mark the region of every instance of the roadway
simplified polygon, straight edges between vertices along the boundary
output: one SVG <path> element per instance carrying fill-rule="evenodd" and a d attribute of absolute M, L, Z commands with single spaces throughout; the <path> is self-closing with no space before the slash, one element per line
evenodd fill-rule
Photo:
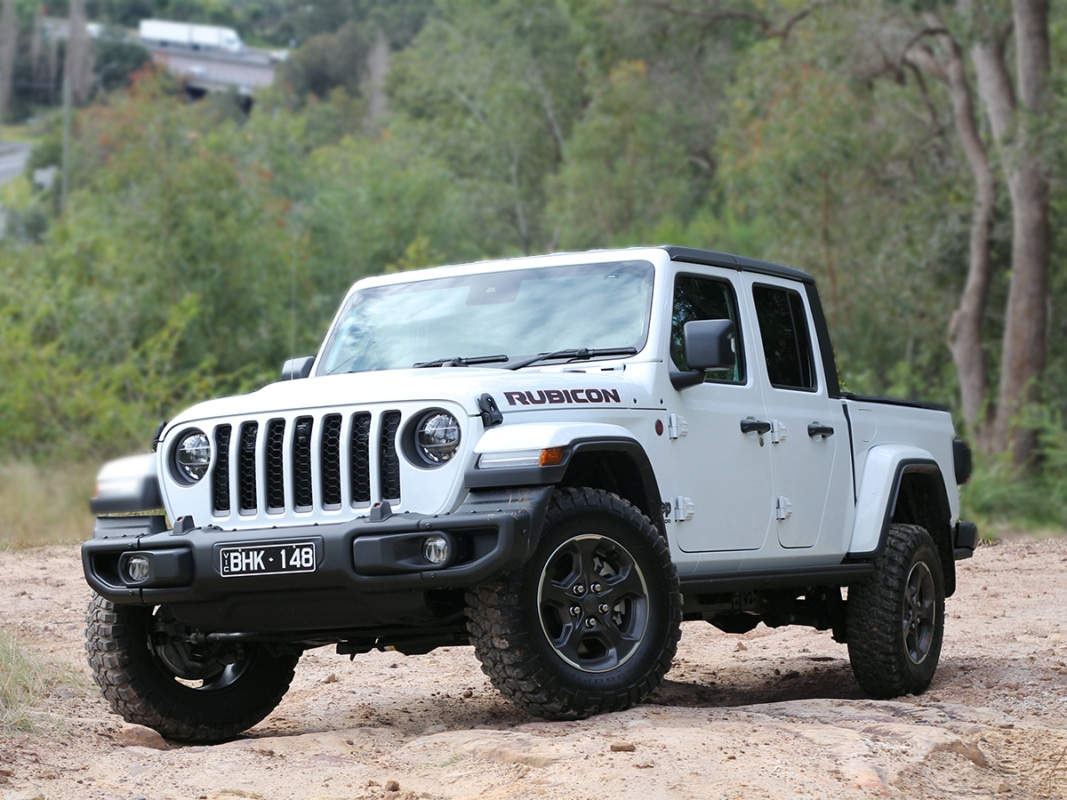
<path fill-rule="evenodd" d="M 275 64 L 270 62 L 265 56 L 252 54 L 241 57 L 201 52 L 179 51 L 171 49 L 153 49 L 153 59 L 175 74 L 184 78 L 189 85 L 208 91 L 217 91 L 233 87 L 243 94 L 252 94 L 255 90 L 272 85 L 274 78 Z"/>
<path fill-rule="evenodd" d="M 31 151 L 32 147 L 29 143 L 0 141 L 0 186 L 6 183 L 22 174 Z"/>
<path fill-rule="evenodd" d="M 190 86 L 205 91 L 221 91 L 232 87 L 242 94 L 252 94 L 255 90 L 273 84 L 275 65 L 264 53 L 251 53 L 241 56 L 191 52 L 178 52 L 171 50 L 154 50 L 154 60 L 164 65 L 172 72 L 183 77 Z M 0 186 L 23 174 L 32 147 L 29 143 L 10 141 L 0 141 Z"/>

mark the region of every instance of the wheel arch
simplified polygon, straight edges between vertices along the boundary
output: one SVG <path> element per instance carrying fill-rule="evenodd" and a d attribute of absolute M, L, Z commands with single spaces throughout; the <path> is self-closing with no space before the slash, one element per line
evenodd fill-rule
<path fill-rule="evenodd" d="M 466 487 L 474 489 L 532 486 L 585 487 L 612 492 L 627 500 L 647 516 L 661 536 L 666 537 L 661 495 L 652 464 L 642 444 L 625 427 L 596 423 L 530 423 L 521 425 L 497 427 L 486 432 L 476 449 L 479 459 L 465 474 Z M 558 450 L 562 457 L 550 464 L 490 469 L 481 468 L 481 458 L 485 455 L 516 452 L 529 453 L 547 449 Z"/>
<path fill-rule="evenodd" d="M 945 581 L 946 597 L 955 591 L 955 565 L 953 549 L 952 520 L 953 514 L 941 465 L 930 454 L 916 448 L 876 448 L 870 452 L 858 493 L 857 512 L 849 552 L 851 558 L 874 558 L 884 549 L 891 524 L 914 524 L 924 527 L 933 539 L 937 548 Z"/>
<path fill-rule="evenodd" d="M 880 539 L 883 546 L 891 523 L 907 523 L 919 525 L 927 530 L 935 542 L 940 559 L 945 585 L 946 596 L 951 596 L 955 589 L 955 566 L 951 520 L 952 515 L 942 472 L 936 463 L 927 462 L 902 466 L 897 476 L 891 514 L 887 519 Z"/>
<path fill-rule="evenodd" d="M 559 486 L 586 487 L 612 492 L 627 500 L 637 508 L 649 519 L 660 535 L 666 538 L 662 501 L 651 463 L 643 448 L 636 441 L 623 439 L 599 440 L 595 439 L 574 443 L 565 473 L 560 481 Z"/>

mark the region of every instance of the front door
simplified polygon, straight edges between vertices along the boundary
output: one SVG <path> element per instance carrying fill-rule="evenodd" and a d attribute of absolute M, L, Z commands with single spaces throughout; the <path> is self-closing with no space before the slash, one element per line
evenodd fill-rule
<path fill-rule="evenodd" d="M 750 369 L 758 351 L 738 312 L 739 272 L 711 269 L 680 273 L 675 277 L 670 353 L 675 369 L 687 370 L 682 332 L 686 321 L 727 318 L 734 322 L 736 363 L 732 369 L 706 371 L 704 382 L 675 393 L 672 403 L 671 486 L 678 488 L 676 496 L 664 499 L 671 503 L 678 546 L 685 552 L 758 550 L 765 545 L 774 528 L 771 448 L 767 437 L 754 430 L 742 433 L 742 422 L 766 418 L 759 371 Z"/>

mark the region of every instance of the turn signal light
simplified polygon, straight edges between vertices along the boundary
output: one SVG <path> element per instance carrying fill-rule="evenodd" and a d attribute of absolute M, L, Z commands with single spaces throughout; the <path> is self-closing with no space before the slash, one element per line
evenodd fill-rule
<path fill-rule="evenodd" d="M 565 452 L 565 448 L 561 447 L 554 447 L 541 450 L 539 462 L 540 466 L 555 466 L 563 463 Z"/>

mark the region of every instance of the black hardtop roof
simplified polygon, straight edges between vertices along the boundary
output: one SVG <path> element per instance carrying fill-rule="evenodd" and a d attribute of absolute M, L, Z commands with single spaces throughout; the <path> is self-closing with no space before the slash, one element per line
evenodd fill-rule
<path fill-rule="evenodd" d="M 721 252 L 694 248 L 674 246 L 663 246 L 673 261 L 694 263 L 703 265 L 730 268 L 770 275 L 814 284 L 814 278 L 809 274 L 797 269 L 779 264 Z"/>

